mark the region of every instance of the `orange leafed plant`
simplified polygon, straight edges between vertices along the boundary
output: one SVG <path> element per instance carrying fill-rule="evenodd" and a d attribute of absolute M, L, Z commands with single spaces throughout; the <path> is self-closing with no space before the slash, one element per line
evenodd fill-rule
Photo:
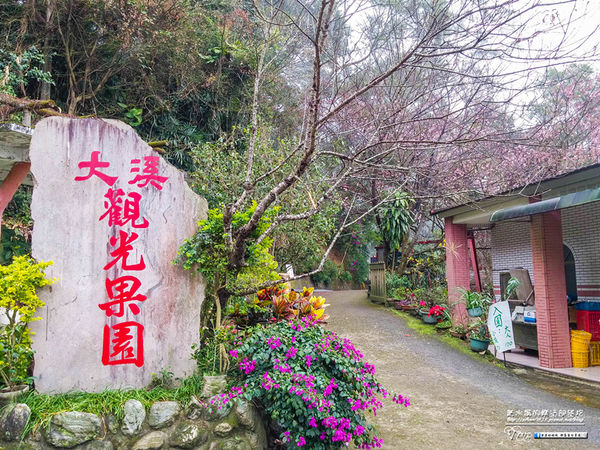
<path fill-rule="evenodd" d="M 298 318 L 309 317 L 316 321 L 323 322 L 329 318 L 324 309 L 330 305 L 325 304 L 325 298 L 320 296 L 312 296 L 314 288 L 303 288 L 302 292 L 294 291 L 289 285 L 285 284 L 264 289 L 258 292 L 254 301 L 257 304 L 264 307 L 271 305 L 275 319 L 280 320 L 290 320 Z"/>

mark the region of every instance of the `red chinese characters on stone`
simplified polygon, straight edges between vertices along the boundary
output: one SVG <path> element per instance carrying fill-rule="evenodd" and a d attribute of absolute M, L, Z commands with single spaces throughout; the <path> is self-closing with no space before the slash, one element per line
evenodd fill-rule
<path fill-rule="evenodd" d="M 159 156 L 146 156 L 144 159 L 144 166 L 142 170 L 142 174 L 140 174 L 140 167 L 134 167 L 129 171 L 132 173 L 136 173 L 135 177 L 129 181 L 129 184 L 136 184 L 140 188 L 146 187 L 149 183 L 150 184 L 159 190 L 162 190 L 162 184 L 168 180 L 168 177 L 160 176 L 158 174 Z M 131 165 L 137 164 L 137 165 L 141 164 L 141 159 L 131 159 Z"/>
<path fill-rule="evenodd" d="M 140 205 L 141 195 L 136 192 L 130 192 L 126 198 L 123 189 L 112 190 L 110 187 L 104 197 L 107 199 L 103 204 L 107 211 L 98 219 L 101 221 L 108 216 L 108 226 L 123 226 L 130 222 L 133 228 L 148 228 L 149 222 L 144 217 L 140 217 Z"/>
<path fill-rule="evenodd" d="M 141 323 L 127 320 L 129 314 L 136 316 L 141 313 L 141 303 L 147 301 L 147 296 L 140 292 L 142 283 L 137 276 L 119 273 L 112 278 L 105 277 L 105 284 L 107 300 L 97 305 L 107 317 L 126 318 L 124 322 L 104 326 L 102 350 L 102 365 L 121 365 L 132 364 L 140 368 L 144 363 L 143 340 L 144 327 Z M 104 211 L 98 220 L 107 221 L 109 227 L 124 227 L 128 225 L 135 229 L 149 229 L 149 222 L 142 212 L 141 202 L 143 193 L 134 191 L 127 193 L 121 188 L 113 187 L 119 178 L 112 177 L 103 171 L 111 166 L 109 162 L 100 161 L 100 151 L 92 151 L 89 161 L 83 161 L 78 164 L 79 169 L 88 169 L 87 174 L 75 177 L 75 181 L 83 181 L 95 176 L 110 186 L 104 196 Z M 143 271 L 147 267 L 141 254 L 138 258 L 134 252 L 134 242 L 140 237 L 136 232 L 119 229 L 119 235 L 110 237 L 109 262 L 104 266 L 104 270 L 131 271 Z M 169 177 L 159 175 L 159 166 L 160 158 L 155 155 L 131 160 L 132 167 L 130 171 L 133 175 L 127 183 L 141 189 L 149 185 L 160 191 Z"/>
<path fill-rule="evenodd" d="M 79 176 L 75 177 L 75 181 L 82 181 L 86 180 L 90 178 L 94 175 L 98 177 L 107 184 L 111 187 L 117 181 L 118 177 L 112 177 L 100 171 L 99 169 L 104 168 L 108 168 L 111 164 L 107 162 L 103 162 L 99 161 L 100 151 L 94 151 L 91 153 L 91 157 L 90 161 L 83 161 L 78 164 L 79 169 L 83 169 L 87 168 L 90 170 L 86 176 Z"/>
<path fill-rule="evenodd" d="M 132 321 L 128 321 L 113 325 L 112 327 L 105 325 L 104 330 L 104 334 L 102 356 L 102 363 L 105 365 L 110 365 L 133 364 L 140 368 L 144 363 L 143 338 L 143 333 L 144 327 L 139 323 Z"/>
<path fill-rule="evenodd" d="M 140 310 L 139 306 L 133 302 L 142 302 L 146 300 L 146 295 L 136 293 L 141 286 L 141 282 L 135 276 L 125 275 L 112 280 L 108 278 L 105 281 L 106 291 L 110 301 L 98 305 L 106 314 L 109 317 L 113 315 L 117 317 L 122 317 L 125 312 L 125 304 L 129 307 L 130 311 L 135 315 L 139 314 Z"/>
<path fill-rule="evenodd" d="M 121 259 L 121 270 L 127 270 L 140 271 L 145 269 L 146 266 L 142 255 L 140 258 L 140 262 L 133 264 L 129 264 L 128 261 L 129 255 L 133 248 L 134 247 L 130 244 L 138 238 L 138 234 L 134 232 L 128 233 L 122 230 L 119 230 L 119 238 L 113 237 L 109 238 L 110 245 L 114 247 L 118 244 L 117 248 L 109 255 L 115 258 L 104 266 L 104 270 L 108 270 L 116 264 Z"/>

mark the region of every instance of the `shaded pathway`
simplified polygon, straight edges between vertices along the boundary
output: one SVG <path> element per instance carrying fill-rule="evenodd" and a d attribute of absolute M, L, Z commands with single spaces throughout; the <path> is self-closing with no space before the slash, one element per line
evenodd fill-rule
<path fill-rule="evenodd" d="M 600 411 L 563 399 L 520 380 L 514 373 L 474 358 L 446 345 L 433 337 L 419 335 L 405 325 L 402 319 L 392 311 L 369 302 L 364 291 L 319 292 L 326 297 L 331 318 L 328 327 L 344 337 L 348 337 L 365 356 L 365 360 L 376 365 L 378 378 L 388 390 L 407 395 L 413 404 L 409 408 L 399 407 L 388 401 L 374 421 L 384 442 L 384 448 L 392 449 L 409 448 L 443 448 L 448 449 L 529 447 L 540 448 L 600 448 Z M 586 427 L 571 427 L 572 431 L 588 431 L 589 439 L 584 441 L 566 440 L 537 440 L 530 442 L 509 438 L 505 431 L 506 415 L 508 410 L 584 410 Z M 568 431 L 566 427 L 520 427 L 523 432 L 548 431 Z"/>

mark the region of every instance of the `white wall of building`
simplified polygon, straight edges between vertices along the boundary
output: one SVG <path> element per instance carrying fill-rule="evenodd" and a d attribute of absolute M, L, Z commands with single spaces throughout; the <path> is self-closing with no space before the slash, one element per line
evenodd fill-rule
<path fill-rule="evenodd" d="M 578 294 L 578 301 L 600 301 L 600 202 L 589 204 L 562 210 L 563 243 L 571 249 L 575 260 Z M 492 258 L 494 291 L 498 299 L 500 286 L 499 274 L 513 268 L 523 268 L 528 269 L 533 283 L 533 269 L 530 238 L 530 223 L 526 217 L 519 221 L 509 222 L 502 222 L 495 224 L 491 231 L 492 241 Z"/>

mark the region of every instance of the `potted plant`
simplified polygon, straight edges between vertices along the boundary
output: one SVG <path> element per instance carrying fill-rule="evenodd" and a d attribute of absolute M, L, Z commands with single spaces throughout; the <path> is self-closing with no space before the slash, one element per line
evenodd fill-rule
<path fill-rule="evenodd" d="M 469 338 L 471 351 L 478 352 L 486 351 L 490 343 L 489 335 L 486 323 L 482 321 L 480 321 L 474 325 L 469 333 Z"/>
<path fill-rule="evenodd" d="M 431 316 L 429 316 L 429 311 L 432 305 L 428 305 L 426 301 L 420 299 L 419 303 L 419 307 L 418 312 L 419 312 L 419 316 L 423 322 L 428 323 L 436 323 L 437 321 L 438 320 L 433 321 L 433 319 L 427 319 Z"/>
<path fill-rule="evenodd" d="M 481 317 L 484 309 L 492 303 L 491 298 L 487 294 L 483 293 L 475 292 L 468 290 L 462 290 L 462 298 L 464 299 L 467 312 L 470 317 Z"/>
<path fill-rule="evenodd" d="M 394 301 L 394 308 L 398 310 L 408 310 L 411 304 L 409 299 L 400 299 L 402 300 L 398 300 Z"/>
<path fill-rule="evenodd" d="M 438 322 L 435 326 L 438 331 L 442 331 L 451 329 L 453 325 L 452 321 L 449 315 L 447 313 L 446 316 L 443 320 L 439 321 Z"/>
<path fill-rule="evenodd" d="M 435 305 L 427 310 L 422 310 L 421 315 L 423 322 L 429 324 L 435 324 L 449 317 L 446 311 L 445 306 L 439 305 Z"/>
<path fill-rule="evenodd" d="M 468 329 L 463 325 L 462 324 L 458 324 L 449 330 L 449 333 L 453 336 L 463 340 L 467 339 L 466 338 L 468 333 Z"/>
<path fill-rule="evenodd" d="M 394 305 L 396 309 L 406 311 L 410 311 L 418 309 L 418 304 L 417 306 L 415 296 L 412 292 L 409 296 L 408 294 L 404 299 L 398 300 L 396 301 Z"/>
<path fill-rule="evenodd" d="M 6 324 L 0 327 L 0 397 L 0 403 L 6 403 L 27 390 L 31 380 L 27 372 L 31 364 L 33 355 L 31 333 L 28 327 L 29 322 L 41 319 L 34 316 L 35 310 L 45 305 L 36 294 L 36 289 L 54 282 L 46 278 L 43 272 L 52 262 L 44 262 L 36 263 L 28 256 L 14 257 L 12 264 L 5 266 L 0 266 L 0 308 L 4 312 Z"/>

